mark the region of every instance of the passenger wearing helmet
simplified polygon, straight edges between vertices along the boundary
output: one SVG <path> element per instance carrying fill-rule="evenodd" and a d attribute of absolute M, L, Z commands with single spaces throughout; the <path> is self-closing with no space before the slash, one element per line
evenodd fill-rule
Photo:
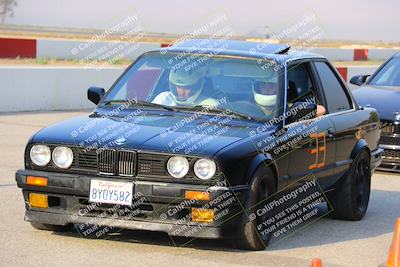
<path fill-rule="evenodd" d="M 205 84 L 206 68 L 204 67 L 197 68 L 192 68 L 186 71 L 184 68 L 178 69 L 171 69 L 169 76 L 169 91 L 163 92 L 156 96 L 152 102 L 155 103 L 169 106 L 186 105 L 216 106 L 218 103 L 215 99 L 202 96 L 201 94 Z"/>
<path fill-rule="evenodd" d="M 278 86 L 276 82 L 264 81 L 256 81 L 254 82 L 253 91 L 254 99 L 255 101 L 267 116 L 271 115 L 274 111 L 275 109 L 277 96 Z"/>

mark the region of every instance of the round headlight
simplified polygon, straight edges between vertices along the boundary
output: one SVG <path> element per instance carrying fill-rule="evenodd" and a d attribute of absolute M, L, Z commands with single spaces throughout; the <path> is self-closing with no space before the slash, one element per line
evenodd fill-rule
<path fill-rule="evenodd" d="M 71 149 L 67 147 L 59 146 L 55 148 L 52 153 L 52 158 L 54 163 L 57 167 L 65 169 L 70 167 L 73 161 L 73 153 Z"/>
<path fill-rule="evenodd" d="M 197 177 L 203 180 L 207 180 L 214 176 L 214 175 L 216 171 L 216 165 L 214 161 L 213 160 L 205 159 L 200 159 L 196 161 L 194 165 L 194 172 Z"/>
<path fill-rule="evenodd" d="M 51 156 L 50 148 L 48 146 L 44 145 L 34 145 L 30 150 L 30 157 L 33 163 L 38 166 L 44 166 L 48 164 L 50 162 Z"/>
<path fill-rule="evenodd" d="M 167 169 L 170 175 L 176 178 L 181 178 L 185 176 L 188 173 L 189 169 L 189 164 L 188 160 L 185 157 L 175 156 L 169 159 L 167 163 Z"/>

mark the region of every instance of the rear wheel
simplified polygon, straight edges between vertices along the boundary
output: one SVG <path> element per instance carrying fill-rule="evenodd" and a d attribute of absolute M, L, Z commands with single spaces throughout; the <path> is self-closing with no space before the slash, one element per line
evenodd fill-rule
<path fill-rule="evenodd" d="M 361 150 L 353 162 L 347 175 L 340 186 L 335 190 L 337 190 L 329 199 L 332 209 L 331 218 L 356 221 L 362 219 L 366 213 L 369 201 L 371 180 L 370 156 L 366 150 Z"/>
<path fill-rule="evenodd" d="M 261 216 L 256 216 L 256 218 L 252 220 L 248 219 L 250 214 L 256 214 L 256 212 L 261 206 L 265 205 L 267 199 L 274 191 L 274 174 L 270 168 L 259 168 L 254 175 L 250 185 L 249 194 L 246 203 L 242 206 L 245 210 L 241 216 L 239 228 L 237 236 L 233 241 L 233 245 L 237 248 L 247 250 L 264 250 L 267 246 L 271 238 L 271 234 L 264 236 L 257 230 L 257 226 L 268 219 L 268 214 L 264 214 Z"/>
<path fill-rule="evenodd" d="M 35 228 L 35 229 L 42 230 L 52 231 L 59 232 L 65 232 L 72 231 L 73 227 L 73 224 L 69 224 L 64 226 L 60 225 L 42 224 L 43 223 L 30 222 L 31 226 Z"/>

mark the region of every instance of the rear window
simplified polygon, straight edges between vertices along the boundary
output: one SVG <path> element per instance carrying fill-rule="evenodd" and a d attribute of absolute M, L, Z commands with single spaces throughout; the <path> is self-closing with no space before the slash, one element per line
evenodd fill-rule
<path fill-rule="evenodd" d="M 345 110 L 351 109 L 351 104 L 349 98 L 344 89 L 338 78 L 328 64 L 324 62 L 315 62 L 315 65 L 323 87 L 325 93 L 327 105 L 327 109 L 328 113 L 333 113 Z"/>

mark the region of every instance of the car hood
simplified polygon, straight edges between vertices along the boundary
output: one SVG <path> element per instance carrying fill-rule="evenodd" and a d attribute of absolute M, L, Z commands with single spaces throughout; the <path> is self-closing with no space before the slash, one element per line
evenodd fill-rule
<path fill-rule="evenodd" d="M 400 112 L 400 87 L 376 86 L 367 85 L 358 88 L 352 91 L 352 95 L 353 94 L 358 104 L 362 106 L 366 106 L 369 105 L 377 110 L 379 114 L 381 119 L 393 121 L 395 116 L 395 112 Z"/>
<path fill-rule="evenodd" d="M 116 116 L 101 117 L 101 112 L 74 118 L 51 125 L 41 130 L 33 136 L 31 142 L 37 143 L 64 144 L 88 147 L 100 147 L 119 148 L 184 154 L 212 156 L 221 149 L 242 139 L 249 137 L 248 133 L 260 124 L 243 120 L 235 119 L 227 121 L 227 117 L 219 117 L 219 119 L 206 115 L 200 115 L 196 117 L 193 113 L 149 113 L 132 116 L 123 113 Z M 117 142 L 125 141 L 121 145 Z M 208 123 L 205 128 L 204 123 Z"/>

